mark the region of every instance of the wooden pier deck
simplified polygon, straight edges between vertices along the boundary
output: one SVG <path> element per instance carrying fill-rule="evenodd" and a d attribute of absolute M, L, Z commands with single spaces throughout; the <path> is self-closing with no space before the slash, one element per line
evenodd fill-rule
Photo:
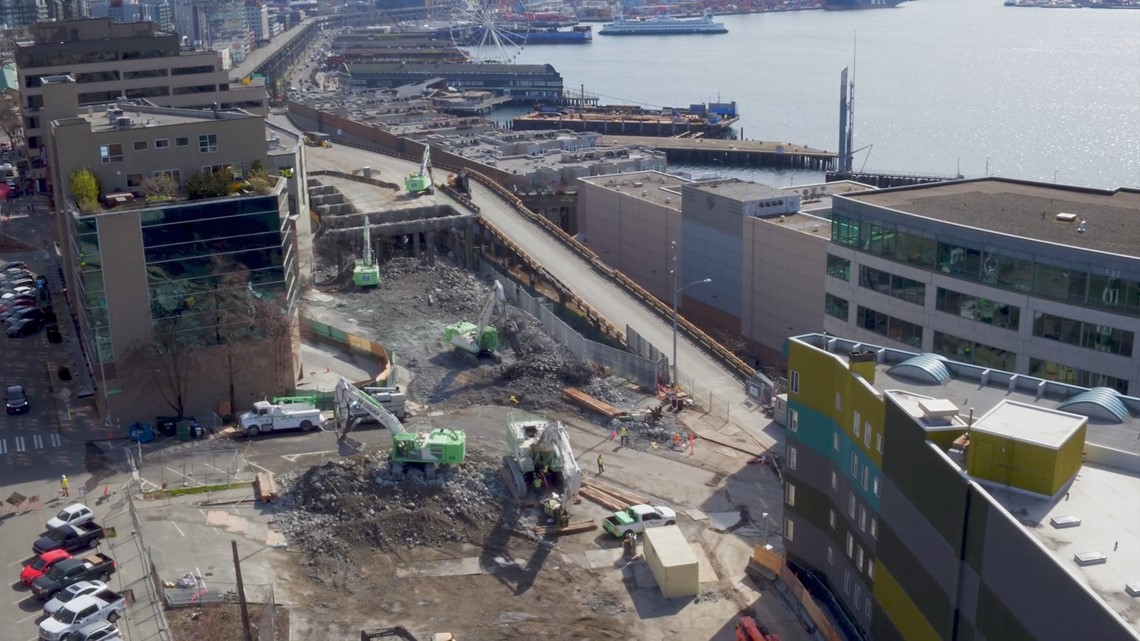
<path fill-rule="evenodd" d="M 601 147 L 649 146 L 664 152 L 670 161 L 709 163 L 717 162 L 725 165 L 779 167 L 826 170 L 833 166 L 837 157 L 837 153 L 788 142 L 692 138 L 669 138 L 642 136 L 625 136 L 603 135 L 599 143 Z"/>

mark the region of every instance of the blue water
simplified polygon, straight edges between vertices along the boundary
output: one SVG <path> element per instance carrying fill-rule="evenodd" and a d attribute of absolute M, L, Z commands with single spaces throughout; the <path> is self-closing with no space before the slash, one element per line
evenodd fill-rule
<path fill-rule="evenodd" d="M 596 35 L 591 45 L 523 48 L 519 63 L 552 63 L 562 74 L 567 88 L 584 87 L 610 103 L 674 106 L 717 100 L 736 100 L 743 115 L 737 128 L 749 139 L 775 139 L 831 150 L 838 148 L 839 73 L 844 66 L 853 66 L 856 85 L 855 128 L 856 169 L 983 176 L 994 175 L 1104 188 L 1140 185 L 1140 10 L 1048 9 L 1004 7 L 1001 0 L 914 0 L 894 10 L 778 13 L 720 17 L 730 30 L 729 34 L 627 38 Z M 812 172 L 778 172 L 727 168 L 720 171 L 772 184 L 805 183 L 820 176 Z"/>

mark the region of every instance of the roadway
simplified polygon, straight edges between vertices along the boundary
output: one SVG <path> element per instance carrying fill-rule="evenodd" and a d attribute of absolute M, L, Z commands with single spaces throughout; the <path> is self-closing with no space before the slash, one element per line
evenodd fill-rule
<path fill-rule="evenodd" d="M 665 354 L 671 353 L 672 325 L 632 297 L 618 285 L 596 271 L 577 254 L 538 226 L 520 215 L 507 203 L 482 185 L 472 182 L 472 198 L 481 209 L 481 215 L 542 264 L 549 273 L 576 293 L 608 321 L 623 331 L 627 323 Z M 774 440 L 761 432 L 761 425 L 769 422 L 754 413 L 757 405 L 749 400 L 740 381 L 705 351 L 681 335 L 678 344 L 678 368 L 681 381 L 695 381 L 689 392 L 707 404 L 710 391 L 721 415 L 727 410 L 732 420 L 764 445 L 771 446 Z M 384 155 L 344 146 L 335 146 L 329 149 L 306 148 L 309 170 L 330 169 L 350 172 L 369 165 L 382 179 L 394 181 L 416 169 L 416 164 Z M 282 115 L 270 118 L 276 122 L 285 120 Z"/>

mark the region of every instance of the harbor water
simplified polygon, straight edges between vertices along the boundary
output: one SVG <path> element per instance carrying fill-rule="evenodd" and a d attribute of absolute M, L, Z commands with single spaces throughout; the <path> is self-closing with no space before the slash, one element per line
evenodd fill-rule
<path fill-rule="evenodd" d="M 1102 188 L 1140 187 L 1140 10 L 1022 8 L 1003 6 L 1002 0 L 912 0 L 895 9 L 843 12 L 809 11 L 716 17 L 730 29 L 726 35 L 685 35 L 630 38 L 595 36 L 593 44 L 569 47 L 523 47 L 518 63 L 551 63 L 562 75 L 567 89 L 597 94 L 603 103 L 682 107 L 692 102 L 737 100 L 742 117 L 736 131 L 755 141 L 777 139 L 829 150 L 838 148 L 839 74 L 844 66 L 853 66 L 855 85 L 855 129 L 855 170 L 945 174 L 993 175 Z M 818 172 L 764 170 L 710 166 L 678 166 L 697 173 L 716 171 L 776 185 L 801 184 L 823 178 Z"/>

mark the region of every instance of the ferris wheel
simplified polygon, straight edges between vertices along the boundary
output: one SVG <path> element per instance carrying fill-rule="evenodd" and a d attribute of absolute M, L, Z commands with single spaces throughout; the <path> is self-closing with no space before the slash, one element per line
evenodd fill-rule
<path fill-rule="evenodd" d="M 453 43 L 465 56 L 470 62 L 511 64 L 521 55 L 527 35 L 518 25 L 510 24 L 503 20 L 495 0 L 462 0 L 453 11 L 451 34 Z"/>

